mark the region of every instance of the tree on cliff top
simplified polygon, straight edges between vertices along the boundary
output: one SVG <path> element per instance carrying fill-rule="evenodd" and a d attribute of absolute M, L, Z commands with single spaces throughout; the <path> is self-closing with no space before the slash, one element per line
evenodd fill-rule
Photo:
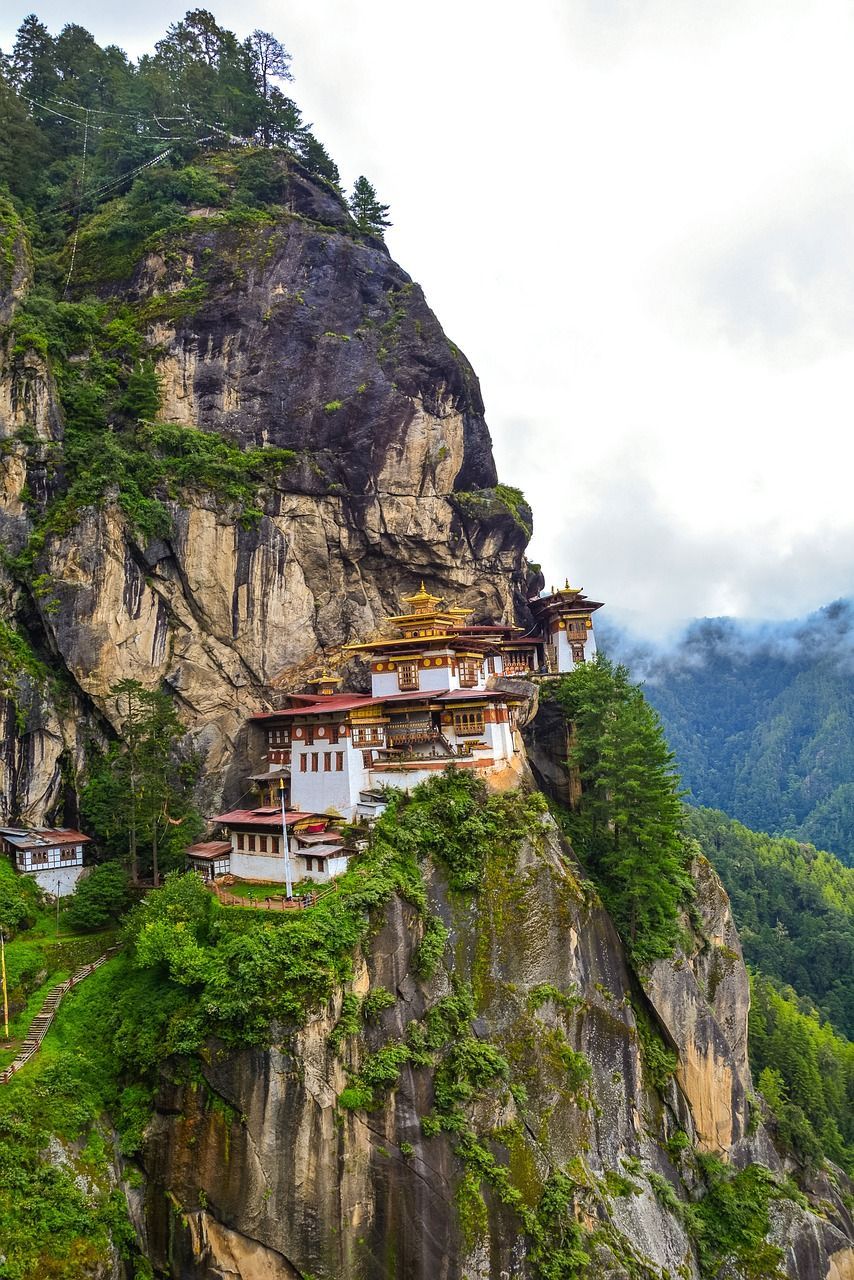
<path fill-rule="evenodd" d="M 376 190 L 363 174 L 357 179 L 348 203 L 351 212 L 360 230 L 367 233 L 382 235 L 383 229 L 393 225 L 387 217 L 389 206 L 378 201 Z"/>
<path fill-rule="evenodd" d="M 567 832 L 598 882 L 604 899 L 635 960 L 643 964 L 671 953 L 679 934 L 679 907 L 690 895 L 691 887 L 678 780 L 658 717 L 622 666 L 615 667 L 601 655 L 593 662 L 580 665 L 552 686 L 550 696 L 559 702 L 574 730 L 569 760 L 581 783 L 580 797 L 566 820 Z"/>

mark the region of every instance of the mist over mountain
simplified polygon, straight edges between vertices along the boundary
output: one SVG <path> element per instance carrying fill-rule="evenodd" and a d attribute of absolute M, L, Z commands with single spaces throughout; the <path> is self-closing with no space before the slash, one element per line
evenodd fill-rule
<path fill-rule="evenodd" d="M 854 858 L 854 607 L 851 600 L 839 600 L 805 618 L 782 622 L 744 622 L 730 618 L 694 620 L 671 647 L 659 647 L 603 622 L 598 629 L 600 643 L 610 656 L 626 664 L 660 714 L 680 768 L 689 801 L 722 810 L 751 827 L 813 843 L 831 851 L 850 864 Z"/>

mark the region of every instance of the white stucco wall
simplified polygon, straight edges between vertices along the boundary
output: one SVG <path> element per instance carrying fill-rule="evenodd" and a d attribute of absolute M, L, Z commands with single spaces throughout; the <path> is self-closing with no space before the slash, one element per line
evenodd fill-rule
<path fill-rule="evenodd" d="M 419 673 L 420 689 L 424 691 L 440 691 L 447 690 L 453 687 L 459 687 L 455 677 L 452 677 L 450 668 L 447 666 L 435 667 L 431 665 L 431 667 L 421 669 Z"/>
<path fill-rule="evenodd" d="M 325 883 L 336 876 L 344 873 L 347 869 L 348 860 L 346 857 L 325 859 L 325 871 L 307 870 L 301 854 L 295 860 L 298 866 L 298 872 L 294 877 L 295 881 L 306 880 L 316 883 Z"/>
<path fill-rule="evenodd" d="M 400 692 L 397 676 L 394 670 L 390 671 L 386 670 L 382 672 L 372 672 L 371 678 L 372 690 L 372 695 L 378 697 L 383 697 Z"/>
<path fill-rule="evenodd" d="M 23 873 L 35 880 L 42 890 L 53 897 L 62 897 L 69 896 L 73 891 L 84 870 L 81 865 L 73 866 L 66 865 L 65 867 L 60 867 Z"/>
<path fill-rule="evenodd" d="M 230 861 L 231 874 L 239 878 L 247 879 L 266 880 L 285 883 L 285 864 L 284 855 L 261 854 L 241 852 L 233 849 Z M 291 855 L 292 873 L 296 859 Z"/>
<path fill-rule="evenodd" d="M 508 722 L 485 723 L 483 738 L 489 745 L 491 755 L 497 760 L 510 758 L 513 753 L 512 731 Z"/>
<path fill-rule="evenodd" d="M 361 792 L 368 784 L 361 749 L 353 747 L 349 737 L 327 744 L 318 739 L 311 747 L 294 739 L 292 751 L 291 782 L 291 803 L 293 808 L 309 812 L 323 813 L 332 807 L 349 819 L 353 814 Z M 339 772 L 335 767 L 335 751 L 343 751 L 343 769 Z M 332 751 L 331 770 L 325 772 L 323 755 L 325 751 Z M 311 756 L 319 752 L 317 772 L 311 771 Z M 307 758 L 306 771 L 302 770 L 301 758 Z"/>

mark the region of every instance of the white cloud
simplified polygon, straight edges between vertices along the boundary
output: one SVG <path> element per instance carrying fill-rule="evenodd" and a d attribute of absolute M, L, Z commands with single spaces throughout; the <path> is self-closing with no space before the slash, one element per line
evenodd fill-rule
<path fill-rule="evenodd" d="M 807 0 L 692 0 L 544 0 L 525 9 L 509 0 L 436 0 L 427 8 L 386 0 L 293 0 L 285 12 L 270 0 L 215 5 L 217 17 L 242 32 L 257 24 L 275 30 L 293 50 L 297 98 L 349 181 L 365 171 L 392 207 L 391 251 L 422 285 L 450 336 L 467 352 L 480 376 L 501 475 L 524 488 L 536 511 L 532 554 L 555 580 L 567 574 L 618 609 L 641 609 L 652 600 L 659 624 L 697 612 L 790 615 L 851 591 L 854 512 L 850 499 L 854 294 L 854 248 L 848 212 L 854 190 L 849 134 L 854 111 L 854 17 L 843 0 L 814 6 Z M 140 53 L 180 11 L 157 2 L 129 16 L 80 0 L 74 19 Z M 64 8 L 52 0 L 39 11 L 55 30 L 67 19 Z"/>

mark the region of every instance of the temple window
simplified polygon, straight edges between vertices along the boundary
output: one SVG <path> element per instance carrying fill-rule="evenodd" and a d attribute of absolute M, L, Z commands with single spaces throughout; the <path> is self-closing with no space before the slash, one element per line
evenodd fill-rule
<path fill-rule="evenodd" d="M 308 758 L 306 754 L 302 754 L 300 757 L 300 772 L 307 772 Z"/>
<path fill-rule="evenodd" d="M 319 753 L 314 752 L 311 756 L 311 772 L 318 772 L 319 766 Z"/>
<path fill-rule="evenodd" d="M 324 753 L 324 772 L 330 772 L 332 768 L 332 754 L 329 750 Z"/>
<path fill-rule="evenodd" d="M 474 736 L 484 733 L 484 717 L 482 709 L 468 711 L 459 711 L 454 713 L 454 728 L 456 733 L 461 736 Z"/>
<path fill-rule="evenodd" d="M 418 690 L 419 686 L 418 671 L 418 665 L 414 662 L 406 662 L 398 665 L 397 669 L 399 688 L 403 691 L 409 691 Z"/>
<path fill-rule="evenodd" d="M 352 737 L 353 745 L 357 747 L 362 747 L 375 746 L 379 747 L 384 745 L 383 730 L 377 726 L 369 727 L 354 727 Z M 343 753 L 338 753 L 342 758 L 342 768 L 343 766 Z"/>
<path fill-rule="evenodd" d="M 582 663 L 585 661 L 584 654 L 584 646 L 582 643 L 572 642 L 571 646 L 573 661 L 576 663 Z"/>
<path fill-rule="evenodd" d="M 236 848 L 242 852 L 245 848 L 245 844 L 244 833 L 236 833 Z"/>
<path fill-rule="evenodd" d="M 254 853 L 256 850 L 256 838 L 254 834 L 249 834 L 247 838 L 247 846 L 248 852 Z"/>
<path fill-rule="evenodd" d="M 336 757 L 336 771 L 343 771 L 344 765 L 344 751 L 336 751 L 335 755 Z"/>
<path fill-rule="evenodd" d="M 467 658 L 459 660 L 459 677 L 461 686 L 466 687 L 473 687 L 477 685 L 481 669 L 481 664 L 474 659 Z"/>

